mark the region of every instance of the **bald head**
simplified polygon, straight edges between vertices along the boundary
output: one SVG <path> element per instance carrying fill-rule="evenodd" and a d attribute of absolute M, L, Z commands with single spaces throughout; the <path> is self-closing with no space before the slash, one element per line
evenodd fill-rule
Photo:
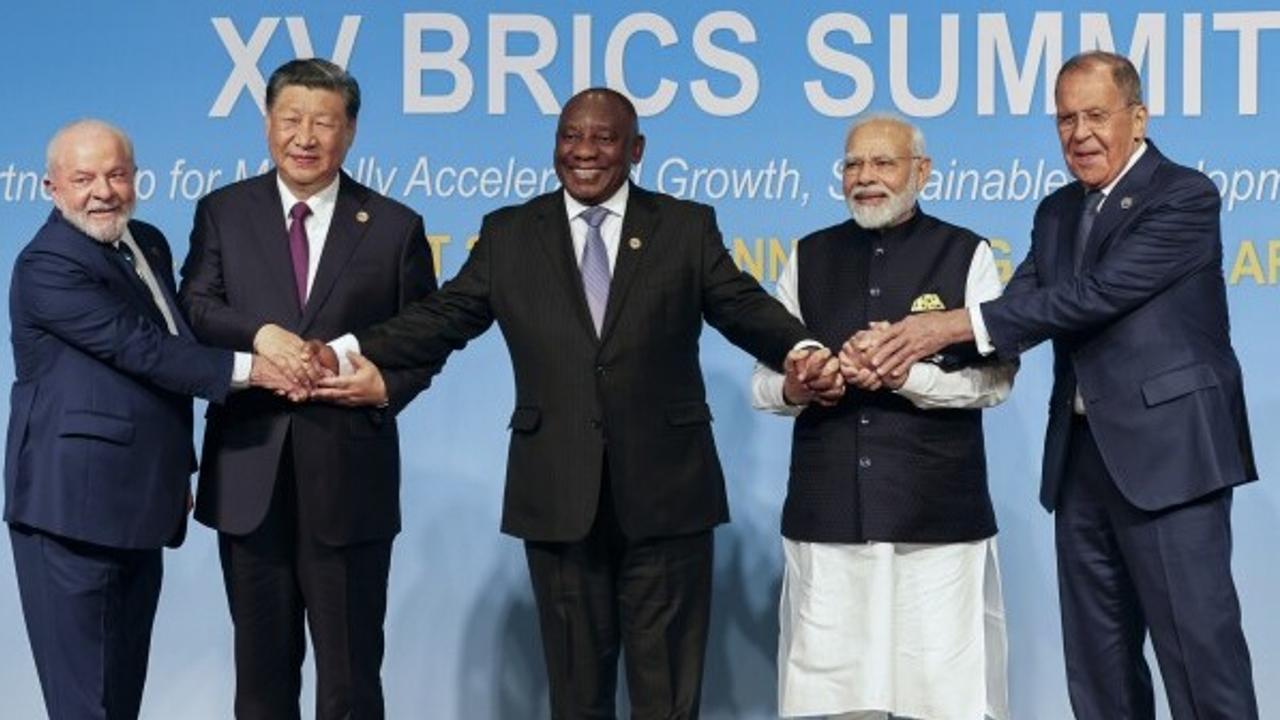
<path fill-rule="evenodd" d="M 100 120 L 88 119 L 75 122 L 60 129 L 48 143 L 46 158 L 47 167 L 44 183 L 56 206 L 67 221 L 90 237 L 101 242 L 114 243 L 122 236 L 134 208 L 135 200 L 134 180 L 135 170 L 132 143 L 120 129 Z"/>

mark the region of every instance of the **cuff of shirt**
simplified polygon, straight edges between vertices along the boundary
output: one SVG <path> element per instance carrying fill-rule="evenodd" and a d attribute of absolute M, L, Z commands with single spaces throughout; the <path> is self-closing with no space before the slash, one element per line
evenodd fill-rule
<path fill-rule="evenodd" d="M 981 304 L 967 307 L 970 318 L 975 343 L 980 354 L 984 356 L 992 354 L 995 350 L 985 325 L 981 310 Z"/>
<path fill-rule="evenodd" d="M 906 378 L 901 387 L 893 391 L 912 401 L 928 392 L 934 378 L 934 374 L 941 372 L 940 368 L 930 363 L 922 362 L 917 362 L 910 367 Z"/>
<path fill-rule="evenodd" d="M 805 339 L 796 343 L 793 347 L 791 351 L 792 352 L 805 349 L 815 349 L 813 350 L 821 349 L 825 347 L 822 343 L 813 339 Z"/>
<path fill-rule="evenodd" d="M 248 388 L 250 386 L 253 357 L 251 353 L 241 352 L 238 351 L 234 353 L 233 367 L 230 386 L 232 390 L 240 390 Z"/>
<path fill-rule="evenodd" d="M 354 334 L 348 333 L 328 343 L 328 345 L 335 353 L 337 357 L 339 365 L 339 376 L 346 376 L 353 373 L 354 369 L 348 357 L 348 353 L 360 353 L 360 346 L 358 340 Z"/>

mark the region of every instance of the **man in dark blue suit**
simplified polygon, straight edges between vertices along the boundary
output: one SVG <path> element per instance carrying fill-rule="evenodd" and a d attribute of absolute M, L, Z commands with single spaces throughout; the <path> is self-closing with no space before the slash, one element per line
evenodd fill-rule
<path fill-rule="evenodd" d="M 1256 478 L 1239 365 L 1230 344 L 1219 222 L 1220 196 L 1205 175 L 1167 160 L 1145 136 L 1147 118 L 1137 71 L 1124 56 L 1092 51 L 1069 60 L 1061 70 L 1056 84 L 1057 127 L 1067 165 L 1077 180 L 1044 199 L 1035 216 L 1030 253 L 1016 271 L 1001 299 L 963 310 L 912 317 L 893 327 L 873 354 L 879 373 L 898 374 L 907 363 L 955 342 L 975 340 L 980 350 L 1011 357 L 1044 340 L 1054 342 L 1055 372 L 1043 466 L 1041 502 L 1055 514 L 1060 594 L 1069 693 L 1076 716 L 1083 719 L 1154 718 L 1154 698 L 1142 644 L 1149 631 L 1174 719 L 1258 718 L 1249 657 L 1230 569 L 1232 487 Z"/>
<path fill-rule="evenodd" d="M 45 183 L 57 209 L 15 261 L 9 302 L 16 376 L 12 391 L 5 462 L 6 513 L 25 621 L 48 712 L 52 720 L 137 717 L 162 572 L 160 548 L 181 543 L 190 502 L 189 477 L 194 468 L 191 396 L 221 401 L 232 386 L 249 382 L 284 388 L 283 376 L 252 357 L 197 345 L 176 307 L 170 248 L 157 228 L 130 219 L 135 199 L 133 149 L 122 131 L 89 119 L 64 128 L 50 141 Z"/>

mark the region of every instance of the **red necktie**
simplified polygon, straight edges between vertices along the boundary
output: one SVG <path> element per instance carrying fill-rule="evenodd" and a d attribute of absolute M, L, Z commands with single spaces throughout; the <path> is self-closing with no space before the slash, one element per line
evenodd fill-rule
<path fill-rule="evenodd" d="M 311 214 L 311 208 L 304 202 L 298 202 L 291 209 L 289 214 L 292 220 L 289 230 L 289 248 L 294 272 L 297 295 L 300 309 L 305 306 L 307 296 L 309 245 L 304 222 L 305 218 Z"/>

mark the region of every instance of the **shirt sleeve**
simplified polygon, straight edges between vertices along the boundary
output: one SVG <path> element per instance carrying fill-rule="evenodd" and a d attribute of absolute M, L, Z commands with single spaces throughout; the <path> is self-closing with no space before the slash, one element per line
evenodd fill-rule
<path fill-rule="evenodd" d="M 787 416 L 797 416 L 805 407 L 788 404 L 783 395 L 784 376 L 760 362 L 756 362 L 753 371 L 751 385 L 752 405 L 756 409 Z M 776 298 L 790 314 L 803 322 L 797 297 L 798 279 L 798 252 L 793 252 L 783 268 L 776 285 Z M 810 346 L 821 347 L 821 343 L 811 340 L 804 340 L 796 344 L 795 349 Z"/>
<path fill-rule="evenodd" d="M 339 376 L 346 376 L 353 373 L 354 369 L 348 357 L 348 353 L 360 354 L 360 345 L 358 340 L 354 334 L 348 333 L 328 343 L 328 345 L 334 352 L 337 357 L 339 366 Z"/>
<path fill-rule="evenodd" d="M 917 363 L 912 366 L 904 383 L 897 392 L 921 409 L 942 408 L 981 408 L 994 406 L 1004 401 L 1012 388 L 1014 376 L 1018 366 L 1016 362 L 999 362 L 963 368 L 947 373 L 937 366 L 926 363 Z M 1001 286 L 992 251 L 988 243 L 982 241 L 975 249 L 966 280 L 965 305 L 969 311 L 978 348 L 985 356 L 993 350 L 978 311 L 979 304 L 997 298 L 1001 293 Z"/>
<path fill-rule="evenodd" d="M 250 387 L 252 366 L 252 354 L 238 351 L 234 353 L 233 366 L 230 389 L 235 390 L 241 390 Z"/>

